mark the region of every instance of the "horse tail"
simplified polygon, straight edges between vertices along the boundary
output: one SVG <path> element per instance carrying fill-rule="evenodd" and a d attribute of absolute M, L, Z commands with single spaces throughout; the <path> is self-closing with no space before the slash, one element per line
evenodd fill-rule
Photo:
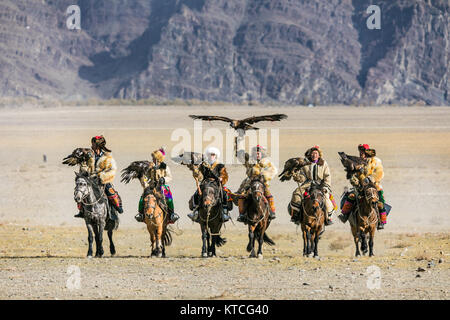
<path fill-rule="evenodd" d="M 165 246 L 170 246 L 172 243 L 172 238 L 173 240 L 172 233 L 172 229 L 166 226 L 163 238 L 163 242 Z"/>
<path fill-rule="evenodd" d="M 263 236 L 264 243 L 268 243 L 267 244 L 272 246 L 275 245 L 275 242 L 271 239 L 269 237 L 265 232 Z"/>
<path fill-rule="evenodd" d="M 214 235 L 212 236 L 215 241 L 217 247 L 219 247 L 223 245 L 227 242 L 226 238 L 223 238 L 219 235 Z"/>

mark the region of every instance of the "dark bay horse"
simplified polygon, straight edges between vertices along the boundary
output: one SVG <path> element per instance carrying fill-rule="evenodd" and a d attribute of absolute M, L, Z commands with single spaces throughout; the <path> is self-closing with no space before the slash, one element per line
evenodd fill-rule
<path fill-rule="evenodd" d="M 203 245 L 202 246 L 202 257 L 211 257 L 216 256 L 216 246 L 219 247 L 226 243 L 226 239 L 220 236 L 220 231 L 223 223 L 222 218 L 222 196 L 223 188 L 218 179 L 208 177 L 203 180 L 200 186 L 199 200 L 199 223 L 201 227 Z"/>
<path fill-rule="evenodd" d="M 361 250 L 365 255 L 367 252 L 367 242 L 366 237 L 369 233 L 369 256 L 374 256 L 373 249 L 375 231 L 379 219 L 378 204 L 379 199 L 376 187 L 371 182 L 362 186 L 356 193 L 356 207 L 352 212 L 349 218 L 351 229 L 353 235 L 356 248 L 355 256 L 357 257 L 361 255 L 359 248 L 359 242 L 361 242 Z"/>
<path fill-rule="evenodd" d="M 74 199 L 77 203 L 81 203 L 84 213 L 84 217 L 88 232 L 88 239 L 89 245 L 87 257 L 91 259 L 93 252 L 92 248 L 94 238 L 95 236 L 96 248 L 95 257 L 100 258 L 103 256 L 104 252 L 102 243 L 103 241 L 103 231 L 106 230 L 110 241 L 110 252 L 113 257 L 116 252 L 112 237 L 113 235 L 113 230 L 118 229 L 119 221 L 117 214 L 115 220 L 110 219 L 110 210 L 116 210 L 109 204 L 103 188 L 96 180 L 89 177 L 87 173 L 83 172 L 84 173 L 75 173 L 76 175 L 75 182 Z"/>
<path fill-rule="evenodd" d="M 275 242 L 267 236 L 266 231 L 270 224 L 269 213 L 269 205 L 268 201 L 264 195 L 265 188 L 264 179 L 261 175 L 251 181 L 250 186 L 250 193 L 246 201 L 249 203 L 246 205 L 247 211 L 247 219 L 249 234 L 249 242 L 247 246 L 247 251 L 250 252 L 250 257 L 254 257 L 263 258 L 262 250 L 263 242 L 264 242 L 270 245 L 275 245 Z M 257 256 L 255 253 L 255 240 L 258 239 L 258 247 Z"/>
<path fill-rule="evenodd" d="M 304 245 L 303 252 L 303 256 L 310 256 L 313 251 L 314 257 L 318 257 L 318 244 L 320 237 L 320 235 L 324 229 L 325 215 L 326 210 L 325 208 L 324 195 L 322 191 L 322 186 L 314 182 L 312 182 L 310 187 L 302 202 L 302 213 L 300 222 L 302 231 Z"/>

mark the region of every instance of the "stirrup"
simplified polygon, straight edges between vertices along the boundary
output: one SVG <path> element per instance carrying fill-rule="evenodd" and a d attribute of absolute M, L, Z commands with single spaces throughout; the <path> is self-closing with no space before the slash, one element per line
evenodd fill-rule
<path fill-rule="evenodd" d="M 338 218 L 342 221 L 340 222 L 346 223 L 349 217 L 342 213 L 339 215 L 338 214 Z"/>
<path fill-rule="evenodd" d="M 193 212 L 188 214 L 187 216 L 194 222 L 198 222 L 199 214 L 197 210 L 193 211 Z"/>
<path fill-rule="evenodd" d="M 269 219 L 272 220 L 276 218 L 275 212 L 270 211 L 269 214 Z"/>
<path fill-rule="evenodd" d="M 133 218 L 135 218 L 137 222 L 144 222 L 144 215 L 140 213 L 139 213 Z"/>
<path fill-rule="evenodd" d="M 246 222 L 246 219 L 247 221 L 246 215 L 242 214 L 240 214 L 237 219 L 238 222 Z"/>

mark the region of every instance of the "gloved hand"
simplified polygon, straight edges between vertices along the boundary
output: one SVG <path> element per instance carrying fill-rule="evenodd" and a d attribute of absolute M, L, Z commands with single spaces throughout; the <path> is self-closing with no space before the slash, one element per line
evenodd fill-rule
<path fill-rule="evenodd" d="M 159 182 L 158 180 L 159 185 L 164 185 L 165 183 L 165 179 L 166 178 L 163 177 L 159 178 Z"/>

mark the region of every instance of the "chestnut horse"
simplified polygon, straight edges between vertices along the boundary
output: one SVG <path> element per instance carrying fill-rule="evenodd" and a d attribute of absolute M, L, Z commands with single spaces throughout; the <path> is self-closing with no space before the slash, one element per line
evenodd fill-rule
<path fill-rule="evenodd" d="M 379 217 L 378 208 L 377 204 L 379 200 L 377 189 L 372 183 L 368 183 L 358 190 L 356 198 L 356 207 L 352 212 L 349 218 L 351 229 L 353 235 L 356 248 L 355 256 L 357 257 L 361 255 L 358 244 L 361 242 L 361 249 L 364 255 L 368 252 L 367 248 L 366 235 L 369 234 L 369 256 L 374 256 L 373 249 L 373 244 L 375 232 Z"/>
<path fill-rule="evenodd" d="M 300 220 L 304 244 L 303 255 L 309 257 L 313 251 L 314 257 L 318 257 L 318 244 L 320 236 L 324 229 L 325 216 L 326 208 L 325 210 L 324 196 L 322 188 L 319 184 L 312 182 L 310 187 L 302 202 L 302 214 Z"/>
<path fill-rule="evenodd" d="M 144 221 L 147 225 L 147 229 L 150 235 L 152 250 L 150 256 L 162 257 L 166 257 L 165 247 L 171 245 L 172 239 L 171 231 L 168 227 L 168 214 L 163 210 L 159 204 L 163 197 L 163 196 L 157 194 L 154 188 L 152 192 L 144 193 Z"/>
<path fill-rule="evenodd" d="M 245 200 L 249 202 L 247 206 L 247 219 L 249 234 L 249 241 L 247 247 L 247 251 L 250 252 L 250 257 L 257 257 L 261 259 L 263 258 L 262 250 L 263 242 L 264 242 L 270 245 L 275 245 L 275 242 L 267 236 L 266 231 L 270 224 L 269 213 L 269 205 L 268 201 L 264 195 L 265 188 L 263 176 L 258 176 L 257 178 L 252 180 L 250 184 L 250 196 Z M 255 253 L 255 240 L 258 239 L 258 247 L 257 256 Z"/>

